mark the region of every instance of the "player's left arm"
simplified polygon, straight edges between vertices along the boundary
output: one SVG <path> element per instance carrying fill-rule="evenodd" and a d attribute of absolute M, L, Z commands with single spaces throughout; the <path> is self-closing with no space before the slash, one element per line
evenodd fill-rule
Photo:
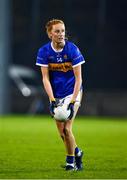
<path fill-rule="evenodd" d="M 73 93 L 72 97 L 71 102 L 75 102 L 76 99 L 81 87 L 82 81 L 81 65 L 81 64 L 75 67 L 73 67 L 73 70 L 75 78 L 75 84 Z"/>

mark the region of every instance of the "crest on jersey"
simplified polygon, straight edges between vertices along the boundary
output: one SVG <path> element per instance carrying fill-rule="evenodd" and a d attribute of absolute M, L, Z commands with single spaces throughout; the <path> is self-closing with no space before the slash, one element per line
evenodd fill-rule
<path fill-rule="evenodd" d="M 65 59 L 67 59 L 67 55 L 65 53 L 64 58 Z"/>

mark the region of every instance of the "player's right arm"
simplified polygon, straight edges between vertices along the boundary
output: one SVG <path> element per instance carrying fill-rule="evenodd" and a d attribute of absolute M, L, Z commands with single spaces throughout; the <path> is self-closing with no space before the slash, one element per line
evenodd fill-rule
<path fill-rule="evenodd" d="M 48 45 L 48 44 L 38 50 L 37 58 L 36 63 L 36 65 L 41 66 L 42 79 L 45 90 L 50 100 L 50 105 L 49 107 L 51 115 L 52 117 L 54 114 L 54 109 L 56 106 L 56 102 L 54 97 L 52 88 L 49 77 L 48 61 L 47 56 L 47 52 L 46 48 Z"/>
<path fill-rule="evenodd" d="M 42 77 L 43 84 L 47 94 L 50 100 L 50 101 L 54 101 L 55 99 L 53 93 L 53 92 L 49 78 L 49 72 L 48 67 L 43 67 L 42 65 L 41 69 Z"/>

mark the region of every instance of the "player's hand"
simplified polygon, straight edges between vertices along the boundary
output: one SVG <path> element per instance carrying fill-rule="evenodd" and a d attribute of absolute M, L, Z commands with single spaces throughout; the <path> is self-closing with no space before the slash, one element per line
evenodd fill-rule
<path fill-rule="evenodd" d="M 50 111 L 51 116 L 53 117 L 54 113 L 55 106 L 56 108 L 57 106 L 56 100 L 52 100 L 50 103 L 49 109 Z"/>
<path fill-rule="evenodd" d="M 69 117 L 68 118 L 68 119 L 72 119 L 72 118 L 74 114 L 74 105 L 75 101 L 71 101 L 68 106 L 67 110 L 71 109 L 70 110 L 71 112 Z"/>

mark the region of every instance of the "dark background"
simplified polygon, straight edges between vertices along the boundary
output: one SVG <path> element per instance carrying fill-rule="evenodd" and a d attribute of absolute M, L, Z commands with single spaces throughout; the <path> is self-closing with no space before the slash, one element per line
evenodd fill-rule
<path fill-rule="evenodd" d="M 125 0 L 64 0 L 60 1 L 56 0 L 13 0 L 13 35 L 12 42 L 13 46 L 12 63 L 24 65 L 32 68 L 38 71 L 38 67 L 35 66 L 37 52 L 39 47 L 48 42 L 48 38 L 45 32 L 45 25 L 48 20 L 55 18 L 62 19 L 65 23 L 67 32 L 69 39 L 73 41 L 80 49 L 86 60 L 86 64 L 83 67 L 83 72 L 84 86 L 87 90 L 91 90 L 100 89 L 104 91 L 119 90 L 127 91 L 127 74 L 126 72 L 127 62 L 127 1 Z"/>
<path fill-rule="evenodd" d="M 43 113 L 49 113 L 49 102 L 48 97 L 43 87 L 41 77 L 40 67 L 35 66 L 38 49 L 43 45 L 49 41 L 46 33 L 45 24 L 50 20 L 54 18 L 61 19 L 65 22 L 67 33 L 69 40 L 74 42 L 78 46 L 85 58 L 86 62 L 82 67 L 84 93 L 83 94 L 82 105 L 79 110 L 79 114 L 83 115 L 108 116 L 127 116 L 127 71 L 126 73 L 127 62 L 127 0 L 45 0 L 0 0 L 0 114 L 15 113 L 24 113 L 28 114 Z"/>

